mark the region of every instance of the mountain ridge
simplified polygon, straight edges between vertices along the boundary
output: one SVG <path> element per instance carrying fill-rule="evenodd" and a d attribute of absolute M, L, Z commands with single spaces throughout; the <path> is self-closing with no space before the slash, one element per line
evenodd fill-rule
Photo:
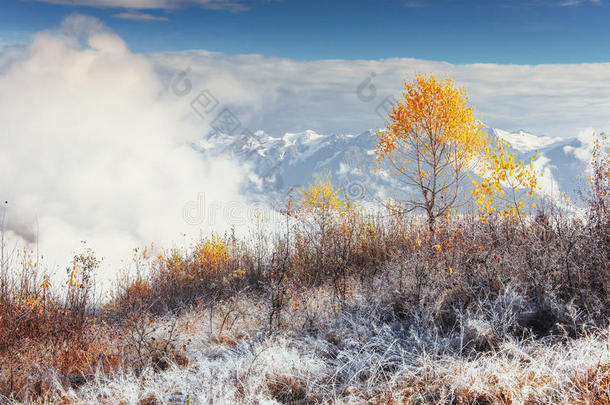
<path fill-rule="evenodd" d="M 194 147 L 205 156 L 229 153 L 241 162 L 250 166 L 252 173 L 243 186 L 245 194 L 256 199 L 275 199 L 280 195 L 286 195 L 291 190 L 306 186 L 325 172 L 330 174 L 337 185 L 342 187 L 350 199 L 383 199 L 391 195 L 397 186 L 393 180 L 374 170 L 375 133 L 372 129 L 356 134 L 321 134 L 311 130 L 299 132 L 286 132 L 281 136 L 272 136 L 260 130 L 235 137 L 226 134 L 216 133 L 196 143 Z M 585 155 L 581 150 L 588 147 L 581 139 L 576 137 L 567 139 L 536 135 L 523 130 L 511 132 L 496 128 L 488 128 L 489 132 L 506 141 L 510 152 L 518 152 L 520 159 L 528 160 L 535 156 L 534 167 L 542 173 L 540 181 L 541 193 L 557 198 L 565 193 L 571 198 L 575 197 L 587 164 L 580 156 Z"/>

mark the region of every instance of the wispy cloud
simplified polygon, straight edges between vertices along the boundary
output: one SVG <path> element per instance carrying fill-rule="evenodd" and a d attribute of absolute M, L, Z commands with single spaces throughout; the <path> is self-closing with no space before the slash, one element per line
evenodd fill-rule
<path fill-rule="evenodd" d="M 248 10 L 255 2 L 251 0 L 33 0 L 36 1 L 63 5 L 80 6 L 84 6 L 102 8 L 123 8 L 135 10 L 150 9 L 174 9 L 192 6 L 215 10 L 228 10 L 234 12 L 238 12 Z"/>
<path fill-rule="evenodd" d="M 602 5 L 602 0 L 496 0 L 493 2 L 457 2 L 453 0 L 407 0 L 404 4 L 405 7 L 410 8 L 437 7 L 445 7 L 445 6 L 458 4 L 467 7 L 482 7 L 480 6 L 490 7 L 499 6 L 497 7 L 516 9 L 544 7 L 564 7 L 586 5 Z"/>
<path fill-rule="evenodd" d="M 152 22 L 171 21 L 167 18 L 146 13 L 134 12 L 124 12 L 118 13 L 113 15 L 114 18 L 129 20 L 143 22 Z"/>
<path fill-rule="evenodd" d="M 602 4 L 601 0 L 563 0 L 558 3 L 558 5 L 562 7 L 566 7 L 577 6 L 587 4 L 600 5 Z"/>

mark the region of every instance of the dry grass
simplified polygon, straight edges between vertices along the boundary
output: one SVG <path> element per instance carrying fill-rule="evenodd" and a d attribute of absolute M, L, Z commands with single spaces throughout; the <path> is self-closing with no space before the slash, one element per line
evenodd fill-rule
<path fill-rule="evenodd" d="M 461 404 L 609 404 L 610 358 L 609 350 L 610 212 L 607 195 L 592 202 L 587 216 L 579 219 L 546 206 L 523 223 L 491 217 L 485 223 L 472 216 L 451 217 L 438 223 L 434 235 L 415 217 L 405 218 L 382 212 L 371 214 L 353 207 L 335 215 L 316 216 L 288 211 L 281 231 L 269 232 L 259 226 L 247 239 L 213 237 L 183 251 L 169 251 L 153 257 L 148 250 L 139 252 L 138 263 L 143 270 L 137 279 L 123 279 L 109 302 L 102 305 L 91 302 L 91 275 L 98 263 L 91 252 L 75 257 L 66 287 L 48 286 L 26 251 L 21 263 L 4 272 L 0 285 L 0 398 L 11 403 L 124 403 L 257 404 L 268 403 L 403 404 L 436 403 Z"/>
<path fill-rule="evenodd" d="M 551 336 L 540 339 L 531 336 L 520 339 L 508 336 L 482 351 L 467 342 L 482 337 L 465 325 L 479 324 L 477 331 L 494 330 L 494 318 L 485 312 L 465 314 L 464 325 L 448 335 L 420 326 L 427 320 L 415 318 L 408 322 L 386 318 L 392 311 L 389 303 L 373 296 L 356 293 L 349 307 L 342 311 L 325 311 L 308 323 L 306 312 L 316 309 L 311 307 L 286 311 L 286 324 L 292 325 L 280 334 L 266 336 L 250 326 L 264 326 L 265 320 L 255 310 L 217 340 L 218 326 L 222 318 L 220 313 L 211 320 L 196 309 L 180 316 L 181 326 L 174 342 L 177 346 L 184 345 L 187 362 L 174 361 L 165 369 L 156 369 L 151 365 L 138 375 L 126 369 L 109 376 L 99 373 L 79 389 L 56 390 L 52 401 L 68 401 L 75 403 L 187 403 L 202 404 L 313 403 L 353 404 L 474 403 L 524 404 L 528 403 L 591 404 L 608 404 L 610 369 L 610 329 L 592 330 L 574 339 Z M 330 301 L 332 289 L 322 287 L 315 294 Z M 504 300 L 519 300 L 512 291 Z M 167 319 L 162 326 L 169 326 L 174 321 Z"/>

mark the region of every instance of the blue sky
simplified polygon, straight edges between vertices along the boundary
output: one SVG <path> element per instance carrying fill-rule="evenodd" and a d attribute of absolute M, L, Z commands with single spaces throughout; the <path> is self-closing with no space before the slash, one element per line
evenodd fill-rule
<path fill-rule="evenodd" d="M 0 11 L 0 46 L 16 42 L 25 42 L 31 33 L 57 26 L 67 15 L 77 12 L 97 17 L 121 36 L 134 52 L 150 52 L 192 49 L 203 49 L 231 54 L 258 54 L 302 60 L 335 59 L 378 59 L 396 57 L 408 57 L 457 63 L 491 62 L 505 64 L 610 62 L 610 6 L 603 0 L 422 0 L 416 1 L 394 0 L 367 1 L 361 0 L 313 0 L 309 1 L 279 0 L 3 0 Z"/>

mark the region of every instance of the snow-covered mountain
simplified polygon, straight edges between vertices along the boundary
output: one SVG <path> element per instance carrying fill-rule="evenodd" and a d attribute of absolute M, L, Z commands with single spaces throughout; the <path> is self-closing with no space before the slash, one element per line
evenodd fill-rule
<path fill-rule="evenodd" d="M 347 134 L 324 135 L 308 130 L 300 133 L 286 133 L 282 136 L 275 137 L 260 131 L 239 136 L 231 136 L 224 134 L 215 134 L 198 142 L 195 146 L 204 156 L 231 153 L 239 160 L 249 165 L 252 174 L 244 186 L 248 195 L 272 200 L 293 190 L 308 185 L 317 177 L 325 173 L 330 173 L 335 183 L 341 186 L 350 198 L 360 200 L 382 199 L 401 191 L 399 185 L 375 172 L 375 131 L 368 130 L 357 135 Z M 534 164 L 543 174 L 541 184 L 543 193 L 557 197 L 563 192 L 573 198 L 581 184 L 585 168 L 588 144 L 582 138 L 564 139 L 536 135 L 523 131 L 513 133 L 497 129 L 488 129 L 491 133 L 507 141 L 511 149 L 519 153 L 520 158 L 527 159 L 539 153 Z"/>

